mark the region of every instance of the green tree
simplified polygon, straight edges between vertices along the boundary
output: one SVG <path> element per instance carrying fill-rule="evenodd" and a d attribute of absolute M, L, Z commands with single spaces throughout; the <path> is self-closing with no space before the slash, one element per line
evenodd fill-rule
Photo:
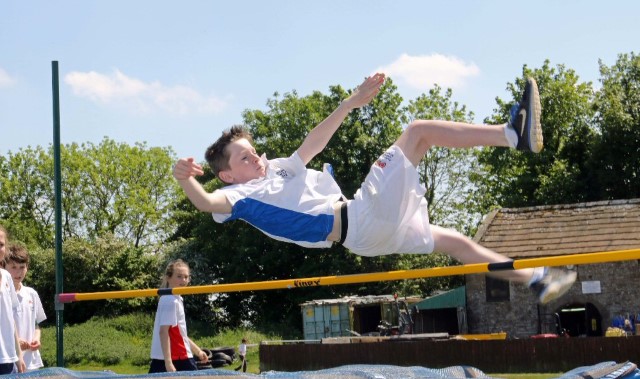
<path fill-rule="evenodd" d="M 153 246 L 162 242 L 172 233 L 175 226 L 173 215 L 178 192 L 177 184 L 170 176 L 173 154 L 170 148 L 147 147 L 143 142 L 132 146 L 105 138 L 99 145 L 88 143 L 79 145 L 74 143 L 61 147 L 63 238 L 77 237 L 91 240 L 109 233 L 125 239 L 135 246 Z M 16 239 L 43 247 L 52 247 L 54 238 L 54 202 L 52 149 L 34 148 L 29 147 L 10 154 L 0 162 L 3 174 L 0 178 L 0 216 L 14 231 Z"/>
<path fill-rule="evenodd" d="M 28 147 L 15 154 L 10 152 L 6 158 L 2 156 L 2 174 L 0 178 L 0 218 L 5 226 L 11 230 L 13 237 L 30 245 L 39 246 L 52 246 L 54 225 L 52 180 L 53 176 L 53 162 L 51 156 L 40 147 L 34 148 Z"/>
<path fill-rule="evenodd" d="M 494 116 L 484 121 L 490 123 L 501 123 L 507 121 L 511 104 L 519 100 L 528 77 L 534 77 L 538 84 L 541 99 L 544 148 L 539 154 L 535 154 L 502 148 L 486 148 L 481 151 L 479 157 L 482 169 L 471 177 L 478 187 L 473 206 L 486 214 L 493 206 L 516 207 L 577 202 L 591 199 L 593 187 L 587 167 L 587 163 L 595 132 L 591 122 L 594 112 L 592 108 L 593 89 L 590 82 L 581 82 L 575 72 L 561 65 L 552 68 L 547 60 L 540 69 L 530 69 L 524 65 L 522 76 L 513 83 L 509 83 L 507 87 L 514 97 L 507 101 L 497 98 L 498 107 Z"/>
<path fill-rule="evenodd" d="M 63 243 L 64 259 L 64 275 L 63 288 L 65 293 L 96 292 L 154 288 L 158 287 L 160 277 L 159 268 L 159 255 L 146 252 L 141 248 L 133 247 L 129 242 L 115 238 L 113 235 L 106 235 L 91 242 L 77 238 L 69 238 Z M 125 314 L 134 311 L 150 311 L 155 308 L 155 301 L 151 298 L 131 298 L 80 302 L 65 304 L 65 322 L 76 323 L 85 321 L 95 315 L 109 316 Z M 31 262 L 25 283 L 38 291 L 49 319 L 53 323 L 55 292 L 55 259 L 53 249 L 30 249 Z"/>
<path fill-rule="evenodd" d="M 633 53 L 619 55 L 615 64 L 609 67 L 600 62 L 600 69 L 602 88 L 598 91 L 595 102 L 596 116 L 595 120 L 599 133 L 590 166 L 591 171 L 598 185 L 594 195 L 599 199 L 620 199 L 640 197 L 640 56 Z"/>
<path fill-rule="evenodd" d="M 454 228 L 464 233 L 468 233 L 474 229 L 481 215 L 471 213 L 466 206 L 473 186 L 469 179 L 469 173 L 477 171 L 477 164 L 476 151 L 472 149 L 452 149 L 441 147 L 432 147 L 427 153 L 418 169 L 427 188 L 426 198 L 428 202 L 430 220 L 437 225 Z M 441 87 L 436 85 L 428 94 L 421 95 L 416 99 L 409 102 L 406 111 L 409 120 L 424 119 L 442 120 L 464 122 L 473 122 L 473 112 L 467 112 L 465 106 L 461 106 L 452 100 L 452 90 L 448 88 L 443 95 Z"/>
<path fill-rule="evenodd" d="M 92 292 L 154 287 L 158 285 L 158 256 L 153 254 L 162 250 L 163 244 L 175 226 L 174 214 L 179 188 L 170 176 L 173 154 L 169 148 L 149 148 L 144 143 L 131 146 L 105 138 L 100 144 L 69 144 L 61 147 L 64 287 L 64 292 Z M 12 234 L 12 238 L 26 243 L 33 257 L 30 278 L 31 284 L 41 295 L 48 314 L 52 315 L 55 289 L 53 164 L 52 149 L 27 147 L 0 159 L 0 219 Z M 134 299 L 92 302 L 67 305 L 66 320 L 72 322 L 83 321 L 92 315 L 104 311 L 107 302 L 109 312 L 114 314 L 148 308 L 149 300 Z"/>

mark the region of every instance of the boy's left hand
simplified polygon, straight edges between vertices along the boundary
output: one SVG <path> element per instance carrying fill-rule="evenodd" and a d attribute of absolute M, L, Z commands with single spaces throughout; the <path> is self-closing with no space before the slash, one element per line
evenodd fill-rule
<path fill-rule="evenodd" d="M 346 99 L 343 102 L 353 109 L 361 107 L 369 103 L 378 93 L 385 80 L 385 74 L 381 73 L 376 73 L 376 74 L 365 79 L 365 81 Z"/>
<path fill-rule="evenodd" d="M 38 350 L 41 346 L 41 344 L 39 340 L 35 340 L 30 343 L 28 348 L 35 351 L 36 350 Z"/>

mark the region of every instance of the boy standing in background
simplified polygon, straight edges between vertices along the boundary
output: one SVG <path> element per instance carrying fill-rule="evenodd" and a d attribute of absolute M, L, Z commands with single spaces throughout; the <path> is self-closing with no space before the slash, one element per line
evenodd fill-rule
<path fill-rule="evenodd" d="M 0 375 L 10 374 L 25 371 L 25 365 L 22 356 L 22 352 L 19 345 L 15 322 L 13 309 L 17 308 L 19 304 L 11 276 L 4 268 L 4 263 L 8 237 L 8 231 L 0 224 Z"/>
<path fill-rule="evenodd" d="M 39 326 L 46 318 L 39 295 L 33 288 L 23 285 L 22 282 L 26 276 L 28 270 L 30 259 L 27 249 L 24 246 L 16 244 L 10 244 L 9 249 L 9 253 L 5 260 L 5 268 L 11 275 L 18 299 L 19 303 L 19 307 L 14 309 L 14 314 L 20 347 L 23 352 L 23 357 L 27 371 L 36 370 L 44 366 L 39 350 L 41 345 L 40 339 L 41 333 Z"/>

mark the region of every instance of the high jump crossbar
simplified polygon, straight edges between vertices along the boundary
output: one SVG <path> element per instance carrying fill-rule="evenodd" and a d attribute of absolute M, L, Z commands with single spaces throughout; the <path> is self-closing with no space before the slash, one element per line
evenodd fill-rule
<path fill-rule="evenodd" d="M 640 259 L 640 249 L 632 249 L 606 252 L 589 253 L 537 258 L 522 259 L 497 263 L 482 263 L 453 266 L 359 274 L 264 281 L 226 284 L 218 284 L 184 287 L 100 292 L 84 293 L 62 293 L 57 296 L 57 302 L 62 303 L 81 301 L 143 297 L 149 297 L 172 294 L 177 295 L 185 295 L 236 292 L 298 288 L 399 280 L 471 274 L 513 270 L 546 266 L 558 266 L 603 263 Z"/>

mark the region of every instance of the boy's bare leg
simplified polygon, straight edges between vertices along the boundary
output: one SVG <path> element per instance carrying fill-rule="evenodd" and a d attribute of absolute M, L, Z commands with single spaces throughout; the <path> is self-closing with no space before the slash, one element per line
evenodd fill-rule
<path fill-rule="evenodd" d="M 533 78 L 528 78 L 522 97 L 519 103 L 513 105 L 510 112 L 510 120 L 508 124 L 498 125 L 486 125 L 438 120 L 416 120 L 411 123 L 398 139 L 395 144 L 402 149 L 405 155 L 416 167 L 431 146 L 458 148 L 465 148 L 479 146 L 498 146 L 511 147 L 536 153 L 540 152 L 543 147 L 543 137 L 541 123 L 541 111 L 540 98 L 536 82 Z"/>
<path fill-rule="evenodd" d="M 468 148 L 478 146 L 510 146 L 505 133 L 506 125 L 487 125 L 438 120 L 415 120 L 407 128 L 395 143 L 416 168 L 430 147 L 435 146 L 454 148 Z M 434 251 L 448 254 L 465 264 L 480 263 L 493 263 L 509 261 L 510 259 L 480 245 L 458 232 L 433 225 L 431 225 L 435 246 Z M 530 269 L 489 273 L 490 275 L 507 280 L 527 283 L 531 280 L 534 270 Z"/>
<path fill-rule="evenodd" d="M 506 147 L 510 146 L 505 134 L 506 125 L 492 125 L 472 124 L 459 122 L 439 120 L 414 120 L 407 128 L 394 144 L 399 147 L 416 168 L 430 147 L 435 146 L 455 148 L 466 148 L 478 146 L 502 146 Z"/>
<path fill-rule="evenodd" d="M 528 284 L 536 294 L 540 303 L 545 304 L 558 298 L 568 291 L 576 280 L 578 274 L 574 271 L 565 271 L 555 268 L 534 268 L 506 271 L 490 272 L 489 275 L 506 280 Z M 434 242 L 434 251 L 445 253 L 466 264 L 481 263 L 495 263 L 509 261 L 509 259 L 476 243 L 458 232 L 431 225 L 431 229 Z"/>
<path fill-rule="evenodd" d="M 435 120 L 417 120 L 411 123 L 395 143 L 416 168 L 430 147 L 435 146 L 458 148 L 466 148 L 478 146 L 499 146 L 510 147 L 537 153 L 543 148 L 543 136 L 540 122 L 541 110 L 539 94 L 535 80 L 529 77 L 521 101 L 510 109 L 510 123 L 502 125 L 485 125 Z M 526 283 L 536 292 L 539 301 L 544 304 L 561 296 L 569 290 L 577 278 L 577 272 L 567 272 L 554 268 L 537 268 L 509 271 L 491 272 L 490 275 L 508 280 Z M 480 245 L 458 232 L 431 225 L 435 251 L 445 253 L 466 264 L 481 263 L 497 263 L 511 260 Z"/>
<path fill-rule="evenodd" d="M 434 242 L 434 251 L 446 254 L 455 258 L 464 264 L 485 263 L 493 263 L 510 261 L 510 259 L 478 244 L 455 230 L 446 229 L 435 225 L 431 225 L 431 229 Z M 488 275 L 503 279 L 523 283 L 527 283 L 531 280 L 534 270 L 528 269 L 492 272 Z"/>

